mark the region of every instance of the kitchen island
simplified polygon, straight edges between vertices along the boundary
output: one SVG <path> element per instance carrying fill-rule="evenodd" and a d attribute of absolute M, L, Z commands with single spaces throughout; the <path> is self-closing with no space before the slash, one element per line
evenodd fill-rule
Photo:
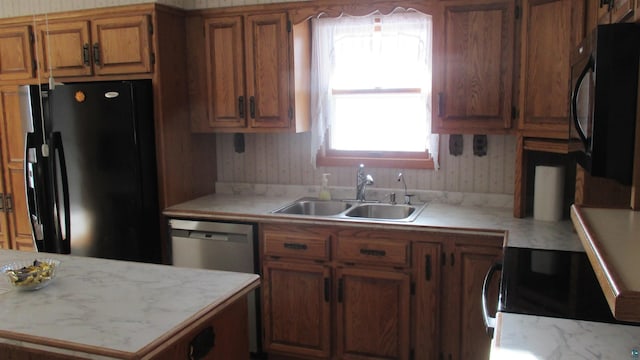
<path fill-rule="evenodd" d="M 48 287 L 35 291 L 9 290 L 8 282 L 0 282 L 0 351 L 1 358 L 20 359 L 44 358 L 51 359 L 189 359 L 188 354 L 193 351 L 205 352 L 210 348 L 207 359 L 245 359 L 249 357 L 247 306 L 246 295 L 260 284 L 259 275 L 252 274 L 181 268 L 170 266 L 61 255 L 0 250 L 0 265 L 17 260 L 50 257 L 61 261 L 56 277 Z"/>

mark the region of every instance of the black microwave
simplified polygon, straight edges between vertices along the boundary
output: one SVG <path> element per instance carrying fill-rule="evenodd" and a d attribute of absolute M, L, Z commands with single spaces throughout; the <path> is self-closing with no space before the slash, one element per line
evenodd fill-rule
<path fill-rule="evenodd" d="M 589 34 L 573 52 L 571 58 L 571 78 L 572 86 L 570 110 L 571 116 L 570 136 L 581 144 L 581 151 L 577 152 L 577 162 L 593 176 L 614 179 L 625 185 L 631 184 L 633 171 L 636 117 L 637 118 L 640 47 L 640 24 L 626 23 L 618 24 L 600 25 Z"/>

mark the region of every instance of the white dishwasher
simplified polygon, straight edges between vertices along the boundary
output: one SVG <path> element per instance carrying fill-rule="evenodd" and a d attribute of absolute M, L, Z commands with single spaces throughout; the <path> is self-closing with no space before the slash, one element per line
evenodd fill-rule
<path fill-rule="evenodd" d="M 181 219 L 170 219 L 172 258 L 174 267 L 175 266 L 250 273 L 258 273 L 257 238 L 257 225 L 248 223 L 237 223 L 185 220 Z M 255 354 L 261 353 L 260 339 L 258 335 L 259 323 L 259 302 L 258 289 L 249 294 L 248 299 L 250 351 Z"/>

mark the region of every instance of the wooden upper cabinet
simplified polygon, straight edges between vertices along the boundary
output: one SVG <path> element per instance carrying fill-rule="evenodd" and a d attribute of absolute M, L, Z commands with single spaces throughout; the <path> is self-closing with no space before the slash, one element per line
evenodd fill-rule
<path fill-rule="evenodd" d="M 40 62 L 39 67 L 40 71 L 45 77 L 49 76 L 51 71 L 56 76 L 65 76 L 92 75 L 89 29 L 89 21 L 73 21 L 66 22 L 43 24 L 37 25 L 36 29 L 38 58 Z"/>
<path fill-rule="evenodd" d="M 135 15 L 84 20 L 52 21 L 38 24 L 36 29 L 38 58 L 40 62 L 39 68 L 42 75 L 48 77 L 51 71 L 57 77 L 127 74 L 147 73 L 152 71 L 153 67 L 152 60 L 150 19 L 148 15 Z"/>
<path fill-rule="evenodd" d="M 308 71 L 310 64 L 310 47 L 301 46 L 297 49 L 292 49 L 292 40 L 296 27 L 307 37 L 295 42 L 310 45 L 310 32 L 303 26 L 290 26 L 286 12 L 255 13 L 208 17 L 204 18 L 195 16 L 187 20 L 188 52 L 191 59 L 189 69 L 189 82 L 191 102 L 191 127 L 194 132 L 298 132 L 308 130 L 308 101 L 298 101 L 298 97 L 309 96 L 308 88 L 298 92 L 298 84 L 308 85 L 309 81 L 301 78 L 310 78 Z M 296 70 L 297 63 L 307 71 Z"/>
<path fill-rule="evenodd" d="M 30 26 L 16 26 L 0 28 L 0 81 L 12 80 L 31 79 L 34 75 L 34 62 L 32 54 L 31 41 L 33 34 Z"/>
<path fill-rule="evenodd" d="M 91 22 L 93 43 L 92 49 L 96 75 L 147 73 L 152 71 L 152 58 L 150 40 L 152 30 L 149 15 L 136 15 L 134 16 L 127 16 L 98 19 Z"/>
<path fill-rule="evenodd" d="M 597 1 L 594 3 L 589 3 L 593 6 L 597 7 L 597 24 L 606 24 L 624 22 L 630 22 L 636 20 L 635 11 L 636 13 L 637 0 L 608 0 L 606 1 Z"/>
<path fill-rule="evenodd" d="M 252 128 L 288 128 L 292 118 L 289 97 L 289 46 L 287 26 L 287 16 L 283 12 L 282 13 L 249 15 L 245 26 L 246 42 L 247 86 L 249 123 Z"/>
<path fill-rule="evenodd" d="M 439 40 L 437 26 L 434 30 L 434 45 L 442 41 L 443 56 L 438 56 L 438 48 L 434 49 L 434 101 L 435 117 L 434 132 L 461 132 L 465 133 L 480 132 L 503 132 L 511 127 L 512 90 L 515 15 L 514 17 L 514 1 L 487 1 L 463 5 L 445 5 L 444 10 L 443 38 Z"/>
<path fill-rule="evenodd" d="M 525 136 L 547 138 L 567 139 L 569 132 L 570 59 L 570 53 L 584 36 L 584 9 L 579 2 L 571 0 L 524 0 L 522 11 L 521 58 L 520 77 L 519 120 L 518 128 Z"/>
<path fill-rule="evenodd" d="M 243 28 L 243 20 L 241 16 L 210 18 L 205 21 L 206 61 L 208 102 L 209 126 L 216 128 L 238 128 L 246 126 L 246 105 L 247 101 L 245 93 L 244 51 Z"/>

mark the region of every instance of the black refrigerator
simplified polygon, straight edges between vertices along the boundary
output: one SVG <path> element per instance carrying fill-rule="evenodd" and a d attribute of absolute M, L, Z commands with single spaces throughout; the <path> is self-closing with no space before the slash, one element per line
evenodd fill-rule
<path fill-rule="evenodd" d="M 78 83 L 59 85 L 51 89 L 44 85 L 23 86 L 20 90 L 23 124 L 25 132 L 25 178 L 29 215 L 36 247 L 39 252 L 63 253 L 84 256 L 157 263 L 161 262 L 161 247 L 153 118 L 152 86 L 149 80 Z"/>

